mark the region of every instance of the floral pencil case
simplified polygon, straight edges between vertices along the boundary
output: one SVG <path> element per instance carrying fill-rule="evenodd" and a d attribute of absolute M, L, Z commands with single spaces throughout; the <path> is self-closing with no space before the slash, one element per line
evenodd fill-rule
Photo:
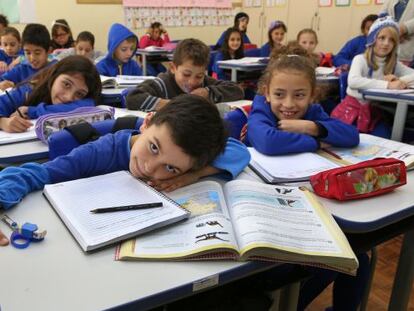
<path fill-rule="evenodd" d="M 323 197 L 341 200 L 349 200 L 370 197 L 382 194 L 391 191 L 397 187 L 406 184 L 406 167 L 403 161 L 392 158 L 379 158 L 370 160 L 347 166 L 324 171 L 312 176 L 310 182 L 316 194 Z"/>
<path fill-rule="evenodd" d="M 39 139 L 43 142 L 47 144 L 48 137 L 53 133 L 61 130 L 67 126 L 73 125 L 81 123 L 92 123 L 105 120 L 114 118 L 114 109 L 105 109 L 97 107 L 81 107 L 69 112 L 55 113 L 42 116 L 37 120 L 35 127 L 36 134 Z"/>

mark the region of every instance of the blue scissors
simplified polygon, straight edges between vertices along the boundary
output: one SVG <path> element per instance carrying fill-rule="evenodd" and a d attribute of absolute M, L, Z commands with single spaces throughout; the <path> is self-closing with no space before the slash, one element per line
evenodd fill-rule
<path fill-rule="evenodd" d="M 19 224 L 13 220 L 7 215 L 2 215 L 1 220 L 13 231 L 10 238 L 11 243 L 15 248 L 22 249 L 27 248 L 31 242 L 39 242 L 43 240 L 47 232 L 46 230 L 40 231 L 37 226 L 38 225 L 26 222 L 21 226 L 17 225 Z"/>

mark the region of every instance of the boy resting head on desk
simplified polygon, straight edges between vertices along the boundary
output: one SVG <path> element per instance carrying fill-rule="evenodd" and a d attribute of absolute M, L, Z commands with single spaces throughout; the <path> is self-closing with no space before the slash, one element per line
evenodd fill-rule
<path fill-rule="evenodd" d="M 42 164 L 34 163 L 26 163 L 19 167 L 9 167 L 0 172 L 0 207 L 7 209 L 20 202 L 25 195 L 33 191 L 40 190 L 47 184 L 60 182 L 99 175 L 121 170 L 129 170 L 134 177 L 145 180 L 152 186 L 159 190 L 169 191 L 197 181 L 201 177 L 217 174 L 231 179 L 239 174 L 249 162 L 250 156 L 245 146 L 236 140 L 229 138 L 226 144 L 226 131 L 222 120 L 216 107 L 207 100 L 199 96 L 186 94 L 174 99 L 151 118 L 144 123 L 139 132 L 134 130 L 123 130 L 103 136 L 97 140 L 74 149 L 68 154 Z"/>
<path fill-rule="evenodd" d="M 185 39 L 178 44 L 174 54 L 172 63 L 169 72 L 159 74 L 157 78 L 151 80 L 147 80 L 140 84 L 134 89 L 128 92 L 125 100 L 127 108 L 133 110 L 152 111 L 156 111 L 160 109 L 172 99 L 181 94 L 192 94 L 204 97 L 214 103 L 234 101 L 243 99 L 244 96 L 243 91 L 237 84 L 229 81 L 219 81 L 206 75 L 207 68 L 209 63 L 209 47 L 199 40 L 195 39 Z"/>

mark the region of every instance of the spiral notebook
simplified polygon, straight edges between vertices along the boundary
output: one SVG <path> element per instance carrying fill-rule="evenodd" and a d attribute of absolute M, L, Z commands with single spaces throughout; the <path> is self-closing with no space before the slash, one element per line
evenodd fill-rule
<path fill-rule="evenodd" d="M 178 204 L 160 192 L 149 186 L 144 182 L 135 178 L 127 171 L 120 171 L 114 173 L 48 185 L 44 189 L 44 194 L 61 219 L 84 251 L 90 251 L 174 223 L 189 217 L 189 212 Z M 98 214 L 90 213 L 92 209 L 127 205 L 149 203 L 162 202 L 163 206 L 158 208 L 124 211 Z"/>

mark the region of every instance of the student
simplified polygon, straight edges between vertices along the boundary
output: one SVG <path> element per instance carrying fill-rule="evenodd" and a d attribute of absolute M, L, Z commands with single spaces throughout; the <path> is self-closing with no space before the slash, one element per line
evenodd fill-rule
<path fill-rule="evenodd" d="M 113 77 L 119 75 L 142 75 L 142 71 L 140 67 L 134 59 L 135 53 L 138 43 L 138 37 L 126 27 L 118 23 L 114 23 L 111 27 L 108 34 L 108 52 L 104 59 L 103 59 L 96 64 L 98 71 L 101 75 Z"/>
<path fill-rule="evenodd" d="M 312 152 L 317 150 L 322 146 L 326 144 L 347 148 L 355 146 L 359 143 L 359 134 L 355 127 L 329 117 L 318 104 L 311 104 L 315 93 L 316 80 L 314 68 L 309 58 L 291 54 L 283 55 L 278 58 L 274 59 L 268 66 L 260 82 L 260 89 L 264 95 L 257 95 L 254 99 L 251 112 L 248 119 L 246 142 L 250 144 L 260 152 L 269 155 L 278 155 L 302 152 Z"/>
<path fill-rule="evenodd" d="M 306 50 L 313 59 L 315 63 L 315 66 L 319 66 L 323 57 L 323 53 L 315 53 L 315 50 L 318 43 L 318 40 L 317 35 L 315 31 L 309 28 L 305 28 L 300 31 L 299 32 L 297 36 L 297 41 L 300 46 Z"/>
<path fill-rule="evenodd" d="M 247 35 L 247 28 L 249 21 L 249 17 L 246 13 L 242 12 L 238 12 L 235 16 L 233 28 L 237 28 L 242 34 L 243 43 L 251 43 L 251 42 Z M 214 48 L 216 50 L 217 50 L 223 45 L 226 31 L 224 31 L 218 40 Z"/>
<path fill-rule="evenodd" d="M 160 74 L 157 78 L 145 81 L 129 92 L 125 100 L 127 108 L 132 110 L 153 111 L 158 110 L 168 103 L 172 99 L 181 94 L 189 93 L 201 96 L 207 98 L 214 103 L 233 101 L 243 99 L 243 90 L 233 82 L 227 81 L 218 81 L 206 75 L 206 71 L 209 60 L 209 49 L 202 41 L 195 39 L 185 39 L 178 44 L 174 54 L 170 69 L 168 72 Z"/>
<path fill-rule="evenodd" d="M 168 105 L 155 114 L 151 119 L 144 123 L 139 132 L 135 130 L 123 130 L 103 136 L 97 140 L 80 146 L 74 149 L 68 154 L 56 158 L 52 161 L 41 164 L 37 163 L 28 163 L 18 167 L 8 167 L 0 172 L 0 206 L 7 209 L 21 201 L 26 194 L 43 188 L 45 184 L 54 183 L 99 175 L 122 170 L 129 170 L 134 177 L 142 179 L 158 190 L 171 191 L 188 184 L 196 182 L 200 178 L 208 175 L 217 174 L 225 178 L 233 178 L 239 174 L 249 162 L 250 156 L 245 146 L 233 139 L 228 139 L 227 144 L 224 125 L 215 106 L 207 100 L 199 96 L 186 94 L 176 98 Z"/>
<path fill-rule="evenodd" d="M 355 56 L 364 52 L 365 48 L 367 35 L 372 24 L 379 16 L 374 14 L 369 14 L 363 19 L 360 27 L 361 31 L 361 35 L 355 37 L 346 43 L 341 49 L 334 57 L 333 62 L 334 66 L 339 67 L 341 66 L 344 70 L 349 70 L 352 61 Z"/>
<path fill-rule="evenodd" d="M 79 107 L 88 106 L 93 106 L 99 101 L 101 90 L 101 84 L 99 76 L 93 63 L 88 59 L 82 56 L 71 56 L 66 58 L 45 70 L 33 76 L 31 80 L 8 93 L 4 95 L 0 96 L 0 129 L 7 132 L 23 132 L 33 125 L 28 119 L 35 119 L 44 114 L 69 111 Z"/>
<path fill-rule="evenodd" d="M 6 16 L 2 14 L 0 14 L 0 32 L 5 28 L 9 26 L 9 22 Z"/>
<path fill-rule="evenodd" d="M 51 46 L 53 50 L 60 49 L 65 49 L 70 48 L 74 46 L 74 41 L 72 33 L 68 23 L 65 19 L 58 19 L 53 22 L 51 31 L 52 37 L 52 39 Z"/>
<path fill-rule="evenodd" d="M 284 38 L 287 31 L 287 27 L 286 26 L 282 21 L 276 20 L 271 23 L 268 30 L 268 42 L 261 47 L 260 52 L 260 56 L 263 57 L 269 57 L 273 49 L 279 47 L 283 45 Z"/>
<path fill-rule="evenodd" d="M 24 52 L 21 48 L 21 39 L 19 31 L 13 27 L 5 27 L 0 33 L 0 45 L 2 49 L 0 49 L 0 72 L 5 72 L 9 70 L 9 65 L 18 57 Z"/>
<path fill-rule="evenodd" d="M 220 49 L 215 56 L 213 67 L 213 71 L 217 77 L 217 79 L 224 80 L 230 80 L 230 70 L 225 70 L 219 67 L 218 64 L 219 61 L 233 59 L 240 59 L 244 57 L 244 51 L 243 46 L 242 35 L 240 31 L 236 28 L 231 27 L 226 30 L 223 44 Z"/>
<path fill-rule="evenodd" d="M 387 138 L 391 136 L 391 128 L 382 121 L 382 113 L 378 108 L 373 106 L 370 101 L 365 100 L 359 91 L 365 89 L 371 88 L 384 89 L 403 89 L 407 88 L 407 84 L 398 78 L 405 75 L 413 74 L 414 70 L 404 65 L 397 60 L 397 55 L 399 36 L 399 25 L 390 17 L 383 17 L 378 19 L 372 24 L 367 37 L 367 48 L 364 54 L 360 54 L 354 57 L 349 73 L 348 78 L 347 96 L 344 99 L 333 111 L 331 116 L 347 123 L 356 125 L 360 132 L 367 133 Z"/>
<path fill-rule="evenodd" d="M 42 69 L 55 62 L 55 61 L 48 62 L 48 55 L 50 47 L 50 35 L 46 27 L 40 24 L 28 24 L 25 28 L 22 34 L 22 44 L 26 60 L 7 72 L 0 76 L 0 91 L 14 86 L 18 83 L 24 81 Z"/>
<path fill-rule="evenodd" d="M 67 49 L 63 51 L 56 56 L 57 59 L 60 60 L 71 55 L 79 55 L 84 56 L 94 61 L 99 57 L 102 56 L 102 53 L 94 50 L 95 37 L 91 32 L 87 31 L 83 31 L 78 34 L 75 43 L 75 47 Z"/>
<path fill-rule="evenodd" d="M 146 34 L 141 37 L 139 45 L 141 49 L 151 46 L 161 47 L 165 44 L 171 42 L 167 32 L 161 23 L 157 22 L 153 22 L 147 30 Z M 166 68 L 159 61 L 157 62 L 153 61 L 152 63 L 150 57 L 148 57 L 147 69 L 149 74 L 156 77 L 160 73 L 166 71 Z"/>

